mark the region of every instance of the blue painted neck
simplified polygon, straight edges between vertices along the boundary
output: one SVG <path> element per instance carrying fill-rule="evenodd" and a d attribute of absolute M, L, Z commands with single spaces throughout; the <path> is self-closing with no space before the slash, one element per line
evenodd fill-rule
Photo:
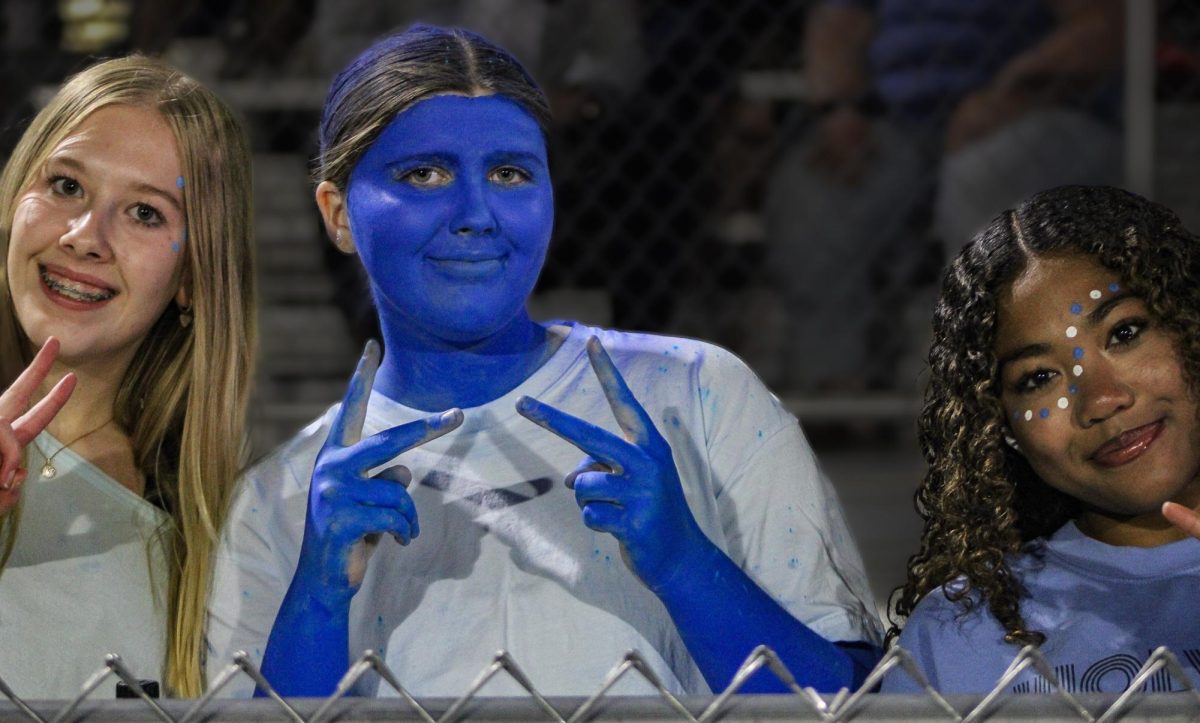
<path fill-rule="evenodd" d="M 523 312 L 498 334 L 473 342 L 453 342 L 430 337 L 394 314 L 381 314 L 385 352 L 374 386 L 375 390 L 405 406 L 424 411 L 435 412 L 454 407 L 467 408 L 480 406 L 501 397 L 524 382 L 553 354 L 558 345 L 547 328 L 532 320 Z"/>

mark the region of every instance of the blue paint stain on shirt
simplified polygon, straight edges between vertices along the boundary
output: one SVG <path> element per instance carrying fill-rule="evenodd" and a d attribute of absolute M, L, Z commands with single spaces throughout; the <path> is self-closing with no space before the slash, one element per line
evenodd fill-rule
<path fill-rule="evenodd" d="M 795 558 L 791 558 L 788 563 L 788 567 L 792 569 L 797 569 L 799 565 L 798 564 L 798 560 Z"/>
<path fill-rule="evenodd" d="M 760 439 L 762 439 L 764 435 L 762 430 L 758 430 L 757 433 L 757 437 Z"/>

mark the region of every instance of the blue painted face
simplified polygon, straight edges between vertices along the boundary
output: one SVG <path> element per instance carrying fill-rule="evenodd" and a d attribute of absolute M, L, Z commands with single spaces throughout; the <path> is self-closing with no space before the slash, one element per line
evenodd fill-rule
<path fill-rule="evenodd" d="M 544 139 L 537 122 L 517 104 L 501 96 L 469 97 L 445 94 L 422 101 L 397 116 L 362 157 L 350 175 L 347 204 L 354 242 L 368 273 L 384 327 L 395 333 L 457 343 L 483 341 L 527 320 L 524 307 L 543 263 L 553 226 L 553 195 Z"/>

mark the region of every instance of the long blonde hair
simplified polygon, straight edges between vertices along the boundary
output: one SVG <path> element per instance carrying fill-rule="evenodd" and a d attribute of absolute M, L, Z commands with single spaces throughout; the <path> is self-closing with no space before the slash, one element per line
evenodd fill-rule
<path fill-rule="evenodd" d="M 175 522 L 167 534 L 169 555 L 167 688 L 173 695 L 197 696 L 204 688 L 201 665 L 206 601 L 211 582 L 213 554 L 235 480 L 245 458 L 245 418 L 255 354 L 256 332 L 250 161 L 245 132 L 229 108 L 208 89 L 160 60 L 135 56 L 100 62 L 72 77 L 33 120 L 0 176 L 0 263 L 5 265 L 16 200 L 59 142 L 90 114 L 105 106 L 124 105 L 155 109 L 173 131 L 181 162 L 186 215 L 183 282 L 191 300 L 194 323 L 188 329 L 180 324 L 178 307 L 170 303 L 143 341 L 121 383 L 114 404 L 114 418 L 129 435 L 138 469 L 147 476 L 147 497 L 156 496 Z M 28 363 L 33 349 L 16 319 L 5 267 L 0 284 L 0 383 L 7 387 Z M 17 521 L 12 515 L 6 524 L 9 550 Z"/>

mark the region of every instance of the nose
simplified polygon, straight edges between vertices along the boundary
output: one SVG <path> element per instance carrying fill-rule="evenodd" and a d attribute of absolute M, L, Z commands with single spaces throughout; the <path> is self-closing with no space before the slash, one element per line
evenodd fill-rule
<path fill-rule="evenodd" d="M 1098 355 L 1086 363 L 1081 364 L 1084 372 L 1073 381 L 1078 389 L 1076 412 L 1080 425 L 1085 428 L 1102 422 L 1133 405 L 1135 398 L 1134 389 L 1122 379 L 1119 369 L 1107 360 Z"/>
<path fill-rule="evenodd" d="M 109 241 L 108 221 L 103 212 L 95 207 L 90 207 L 69 221 L 67 230 L 60 238 L 60 246 L 80 259 L 105 260 L 111 257 L 112 251 Z"/>
<path fill-rule="evenodd" d="M 494 233 L 497 225 L 486 182 L 480 181 L 460 183 L 460 196 L 451 227 L 453 233 L 461 235 L 482 235 Z"/>

